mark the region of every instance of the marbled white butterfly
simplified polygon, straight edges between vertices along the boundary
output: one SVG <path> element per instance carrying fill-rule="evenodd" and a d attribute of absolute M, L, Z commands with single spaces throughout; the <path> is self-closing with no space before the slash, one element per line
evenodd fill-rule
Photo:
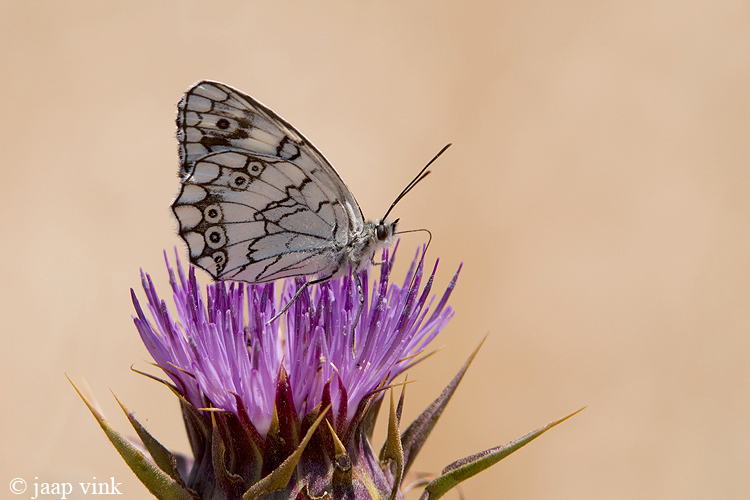
<path fill-rule="evenodd" d="M 429 163 L 400 194 L 383 217 L 375 221 L 366 221 L 356 200 L 342 179 L 317 148 L 290 124 L 255 99 L 221 83 L 201 80 L 187 91 L 178 105 L 177 134 L 179 145 L 181 190 L 171 207 L 179 223 L 179 235 L 187 242 L 191 262 L 209 272 L 214 278 L 259 283 L 292 276 L 311 275 L 318 277 L 305 285 L 323 282 L 353 270 L 361 301 L 363 297 L 357 272 L 371 263 L 377 250 L 392 243 L 398 221 L 388 222 L 386 218 L 397 202 L 428 174 Z M 294 301 L 298 293 L 276 317 Z"/>

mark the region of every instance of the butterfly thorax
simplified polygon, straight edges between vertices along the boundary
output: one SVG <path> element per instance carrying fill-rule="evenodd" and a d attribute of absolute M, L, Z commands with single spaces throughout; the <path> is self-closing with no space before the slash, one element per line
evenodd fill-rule
<path fill-rule="evenodd" d="M 348 273 L 350 269 L 358 271 L 363 269 L 372 262 L 377 251 L 392 244 L 395 237 L 396 228 L 398 221 L 390 222 L 383 220 L 366 221 L 363 226 L 361 231 L 352 235 L 351 239 L 342 255 L 342 259 L 339 263 L 337 272 L 333 275 L 338 276 Z"/>

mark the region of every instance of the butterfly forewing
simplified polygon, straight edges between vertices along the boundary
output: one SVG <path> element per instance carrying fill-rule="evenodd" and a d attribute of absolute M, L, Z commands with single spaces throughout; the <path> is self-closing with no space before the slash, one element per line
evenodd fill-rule
<path fill-rule="evenodd" d="M 231 87 L 217 82 L 204 81 L 196 84 L 186 93 L 178 106 L 177 125 L 182 178 L 187 177 L 197 160 L 212 152 L 234 150 L 274 157 L 291 162 L 300 167 L 308 177 L 329 188 L 347 212 L 347 217 L 351 232 L 361 231 L 364 221 L 360 208 L 350 191 L 338 174 L 321 153 L 300 133 L 291 125 L 255 99 Z"/>

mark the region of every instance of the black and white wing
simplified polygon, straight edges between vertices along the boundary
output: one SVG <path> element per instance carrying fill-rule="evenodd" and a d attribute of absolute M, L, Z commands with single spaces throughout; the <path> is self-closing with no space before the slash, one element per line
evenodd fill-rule
<path fill-rule="evenodd" d="M 296 275 L 331 274 L 338 270 L 343 250 L 364 227 L 363 215 L 355 199 L 339 175 L 316 148 L 290 124 L 253 98 L 221 83 L 201 81 L 188 90 L 178 105 L 177 132 L 179 142 L 181 190 L 172 207 L 179 224 L 179 234 L 188 244 L 191 262 L 205 269 L 215 277 L 254 282 L 263 282 Z"/>

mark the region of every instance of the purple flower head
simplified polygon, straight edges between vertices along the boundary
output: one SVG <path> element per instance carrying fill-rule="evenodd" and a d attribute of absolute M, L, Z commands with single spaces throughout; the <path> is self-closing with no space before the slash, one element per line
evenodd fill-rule
<path fill-rule="evenodd" d="M 447 301 L 456 281 L 458 272 L 436 306 L 430 294 L 437 262 L 420 293 L 423 276 L 423 259 L 416 257 L 402 284 L 390 283 L 392 257 L 385 251 L 378 279 L 372 280 L 368 269 L 361 274 L 364 301 L 360 318 L 352 333 L 351 327 L 360 305 L 358 292 L 350 276 L 307 288 L 283 316 L 287 328 L 281 328 L 282 319 L 267 323 L 305 282 L 301 279 L 284 280 L 279 300 L 273 283 L 256 285 L 220 282 L 207 285 L 205 300 L 202 295 L 192 265 L 186 277 L 178 257 L 176 274 L 167 261 L 177 316 L 176 320 L 158 295 L 148 274 L 141 274 L 153 323 L 149 321 L 134 293 L 133 300 L 137 313 L 135 324 L 146 346 L 156 362 L 167 374 L 183 396 L 196 408 L 213 407 L 237 414 L 243 409 L 261 436 L 265 436 L 271 424 L 281 372 L 286 372 L 294 411 L 301 419 L 328 398 L 337 423 L 348 425 L 354 421 L 360 403 L 406 370 L 454 315 Z"/>
<path fill-rule="evenodd" d="M 142 272 L 142 283 L 148 302 L 142 307 L 132 290 L 136 326 L 149 352 L 171 381 L 172 389 L 180 396 L 194 458 L 185 486 L 199 493 L 199 498 L 214 498 L 212 491 L 224 473 L 241 477 L 240 485 L 222 485 L 220 497 L 233 498 L 259 484 L 260 478 L 279 471 L 296 450 L 301 450 L 293 476 L 283 488 L 291 499 L 303 491 L 327 492 L 338 471 L 359 470 L 344 491 L 359 491 L 357 498 L 379 497 L 397 489 L 400 482 L 388 469 L 382 469 L 368 442 L 384 390 L 393 380 L 417 362 L 420 354 L 454 315 L 447 303 L 460 272 L 460 267 L 439 301 L 430 295 L 438 261 L 424 279 L 424 247 L 415 257 L 401 285 L 391 282 L 394 252 L 383 251 L 381 266 L 360 271 L 361 292 L 352 275 L 306 288 L 279 319 L 270 321 L 306 283 L 302 278 L 283 280 L 279 294 L 274 283 L 262 284 L 219 282 L 208 285 L 203 296 L 192 265 L 186 273 L 177 257 L 176 271 L 166 259 L 177 317 L 159 297 L 149 275 Z M 233 467 L 217 466 L 216 443 L 237 456 L 228 460 Z"/>

